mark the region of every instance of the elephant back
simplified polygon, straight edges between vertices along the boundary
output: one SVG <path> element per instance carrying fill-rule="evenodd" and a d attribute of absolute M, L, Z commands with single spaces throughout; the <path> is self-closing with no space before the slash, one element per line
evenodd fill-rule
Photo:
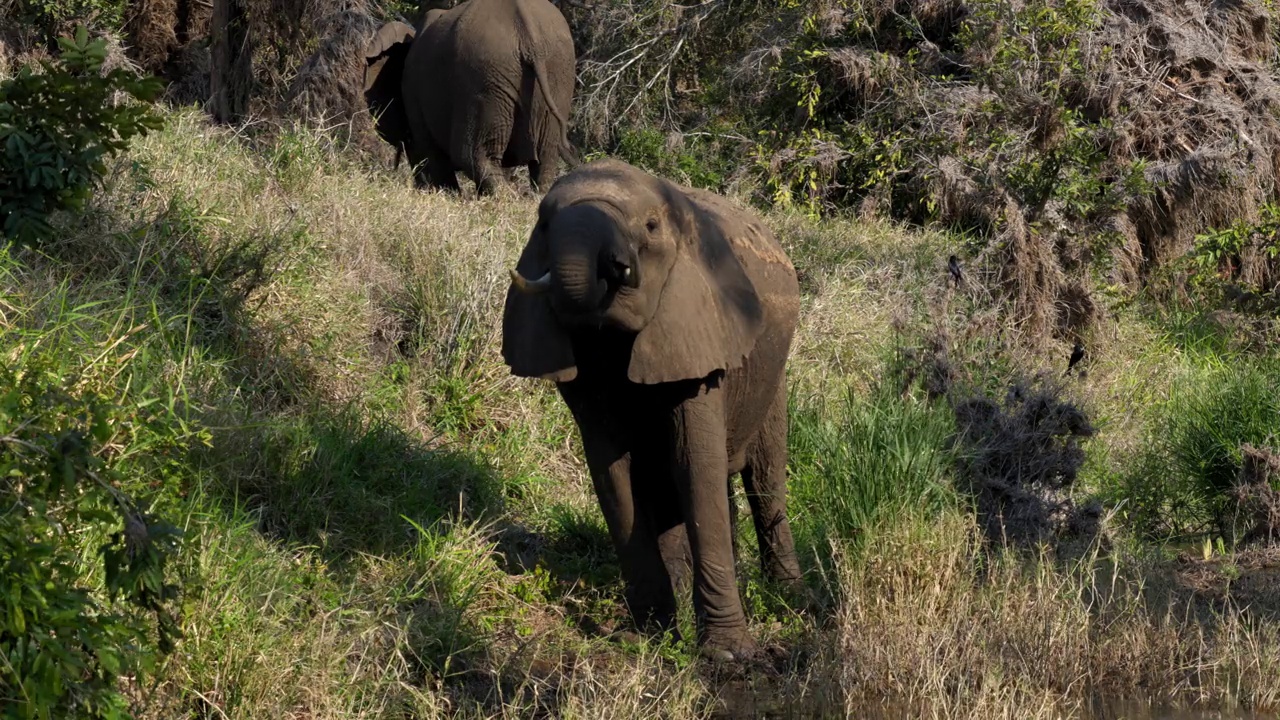
<path fill-rule="evenodd" d="M 686 188 L 685 192 L 694 206 L 707 222 L 715 223 L 759 295 L 767 315 L 772 315 L 774 320 L 794 326 L 799 313 L 799 289 L 797 276 L 793 265 L 774 233 L 755 212 L 738 205 L 724 196 L 703 189 Z"/>

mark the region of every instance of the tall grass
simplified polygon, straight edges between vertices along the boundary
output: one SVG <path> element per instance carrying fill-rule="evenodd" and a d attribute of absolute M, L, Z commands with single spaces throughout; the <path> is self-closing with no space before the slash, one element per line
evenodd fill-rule
<path fill-rule="evenodd" d="M 891 377 L 878 383 L 868 395 L 848 389 L 833 398 L 793 398 L 790 419 L 790 491 L 799 541 L 819 556 L 826 555 L 828 540 L 862 540 L 865 533 L 887 520 L 911 512 L 932 513 L 954 504 L 955 496 L 949 477 L 953 466 L 950 444 L 955 422 L 948 407 L 898 395 Z"/>
<path fill-rule="evenodd" d="M 1118 475 L 1108 490 L 1134 527 L 1149 536 L 1162 537 L 1215 533 L 1227 538 L 1235 536 L 1236 503 L 1229 493 L 1238 481 L 1242 463 L 1241 446 L 1247 444 L 1275 448 L 1280 445 L 1280 363 L 1273 359 L 1240 358 L 1231 363 L 1199 363 L 1186 367 L 1171 383 L 1169 396 L 1157 409 L 1143 448 L 1129 470 Z"/>

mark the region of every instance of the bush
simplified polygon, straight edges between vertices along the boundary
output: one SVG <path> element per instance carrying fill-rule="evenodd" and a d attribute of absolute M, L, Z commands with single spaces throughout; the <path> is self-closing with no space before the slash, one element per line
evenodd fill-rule
<path fill-rule="evenodd" d="M 77 30 L 75 39 L 58 38 L 62 53 L 58 61 L 40 61 L 40 73 L 30 66 L 20 69 L 15 77 L 0 84 L 0 143 L 4 144 L 0 164 L 0 223 L 7 238 L 22 243 L 35 243 L 51 237 L 50 217 L 54 212 L 81 208 L 92 187 L 106 172 L 104 159 L 124 149 L 132 137 L 160 127 L 161 119 L 146 105 L 113 102 L 118 92 L 145 103 L 155 99 L 163 85 L 155 78 L 143 79 L 120 67 L 101 73 L 107 47 L 104 39 L 90 40 L 83 26 Z"/>
<path fill-rule="evenodd" d="M 75 23 L 91 22 L 96 29 L 119 30 L 123 23 L 128 0 L 17 0 L 16 15 L 21 22 L 39 32 L 50 41 L 61 33 L 69 31 Z"/>
<path fill-rule="evenodd" d="M 1260 295 L 1280 293 L 1280 205 L 1269 203 L 1260 208 L 1258 222 L 1239 220 L 1227 227 L 1211 229 L 1196 236 L 1196 242 L 1187 259 L 1192 275 L 1193 284 L 1210 288 L 1226 283 L 1237 283 L 1246 291 Z"/>
<path fill-rule="evenodd" d="M 736 161 L 719 142 L 720 138 L 730 136 L 714 132 L 685 135 L 676 133 L 669 136 L 652 128 L 633 129 L 625 128 L 618 131 L 617 145 L 612 153 L 619 158 L 645 170 L 690 186 L 714 190 L 722 190 L 735 169 Z"/>
<path fill-rule="evenodd" d="M 1122 515 L 1136 530 L 1149 537 L 1212 533 L 1228 538 L 1236 536 L 1237 503 L 1232 494 L 1242 469 L 1242 445 L 1275 446 L 1280 439 L 1280 365 L 1275 361 L 1236 361 L 1229 365 L 1198 370 L 1174 382 L 1168 401 L 1158 409 L 1144 450 L 1128 472 L 1115 479 L 1109 491 L 1113 503 L 1121 504 Z"/>
<path fill-rule="evenodd" d="M 0 597 L 0 700 L 6 718 L 128 718 L 127 704 L 116 684 L 120 678 L 140 679 L 155 668 L 156 659 L 172 651 L 179 629 L 171 611 L 180 591 L 169 579 L 168 563 L 178 550 L 180 530 L 148 512 L 120 488 L 129 478 L 123 458 L 141 449 L 160 456 L 181 446 L 177 429 L 141 404 L 121 405 L 84 390 L 50 359 L 36 355 L 22 357 L 20 348 L 0 368 L 0 500 L 5 512 L 0 529 L 0 555 L 5 591 Z M 84 562 L 98 542 L 99 564 Z"/>

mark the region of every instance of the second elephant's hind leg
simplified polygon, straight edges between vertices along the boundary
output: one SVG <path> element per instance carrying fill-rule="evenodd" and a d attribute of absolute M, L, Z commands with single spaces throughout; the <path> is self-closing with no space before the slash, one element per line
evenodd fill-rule
<path fill-rule="evenodd" d="M 415 186 L 419 188 L 423 187 L 444 189 L 448 191 L 457 193 L 461 191 L 453 166 L 447 154 L 429 142 L 416 143 L 422 150 L 411 149 L 407 154 L 414 173 Z"/>
<path fill-rule="evenodd" d="M 477 151 L 473 156 L 468 173 L 475 183 L 478 196 L 489 196 L 495 194 L 501 186 L 505 185 L 503 173 L 499 169 L 497 164 L 482 151 Z"/>
<path fill-rule="evenodd" d="M 786 471 L 788 426 L 786 382 L 780 387 L 755 440 L 748 451 L 747 461 L 742 473 L 743 484 L 748 499 L 759 544 L 762 569 L 767 577 L 785 584 L 796 584 L 801 576 L 793 538 L 786 512 Z"/>
<path fill-rule="evenodd" d="M 541 151 L 539 161 L 529 162 L 529 177 L 534 189 L 545 194 L 555 182 L 558 170 L 559 153 L 556 148 L 552 147 Z"/>

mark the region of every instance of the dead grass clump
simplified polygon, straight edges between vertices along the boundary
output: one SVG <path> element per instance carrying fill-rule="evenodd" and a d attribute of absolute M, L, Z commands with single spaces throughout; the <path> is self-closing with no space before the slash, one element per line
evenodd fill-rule
<path fill-rule="evenodd" d="M 124 33 L 129 45 L 129 57 L 148 73 L 165 78 L 172 84 L 165 98 L 176 103 L 202 102 L 208 98 L 208 57 L 202 62 L 191 57 L 202 52 L 207 56 L 207 42 L 212 14 L 212 3 L 207 0 L 143 0 L 133 4 L 125 20 Z"/>
<path fill-rule="evenodd" d="M 1016 382 L 1002 402 L 981 395 L 953 401 L 959 434 L 960 476 L 976 502 L 979 522 L 990 542 L 1028 547 L 1063 539 L 1091 539 L 1098 533 L 1101 507 L 1093 504 L 1077 508 L 1069 493 L 1086 458 L 1080 442 L 1096 433 L 1082 409 L 1062 398 L 1062 389 L 1044 377 L 1035 382 Z"/>
<path fill-rule="evenodd" d="M 828 56 L 838 86 L 841 90 L 850 94 L 851 102 L 874 102 L 880 99 L 899 67 L 900 61 L 896 56 L 864 50 L 860 48 L 843 47 L 831 51 Z"/>
<path fill-rule="evenodd" d="M 1148 264 L 1158 266 L 1188 250 L 1195 234 L 1207 228 L 1226 225 L 1237 219 L 1254 220 L 1262 205 L 1278 196 L 1277 180 L 1280 173 L 1280 86 L 1269 64 L 1276 52 L 1268 11 L 1261 2 L 1204 3 L 1185 0 L 1169 3 L 1110 1 L 1094 46 L 1098 70 L 1084 100 L 1085 108 L 1115 120 L 1113 151 L 1149 160 L 1147 176 L 1156 186 L 1151 198 L 1131 204 L 1127 209 Z"/>
<path fill-rule="evenodd" d="M 1244 536 L 1244 541 L 1259 540 L 1272 541 L 1280 532 L 1280 454 L 1274 450 L 1246 444 L 1241 447 L 1242 465 L 1237 482 L 1230 492 L 1238 503 L 1240 513 L 1248 527 Z"/>
<path fill-rule="evenodd" d="M 1280 646 L 1273 619 L 1259 621 L 1244 616 L 1228 602 L 1221 612 L 1197 616 L 1150 594 L 1148 568 L 1130 558 L 1086 555 L 1081 563 L 1065 569 L 1043 557 L 1032 559 L 990 548 L 970 519 L 953 512 L 930 522 L 905 522 L 878 532 L 869 555 L 856 557 L 837 552 L 837 577 L 842 589 L 833 642 L 821 664 L 842 690 L 846 717 L 863 717 L 891 707 L 895 716 L 966 718 L 1058 718 L 1078 715 L 1092 699 L 1140 698 L 1149 703 L 1195 703 L 1204 708 L 1271 707 L 1280 697 L 1275 655 Z"/>
<path fill-rule="evenodd" d="M 170 83 L 165 92 L 165 100 L 176 105 L 204 104 L 209 98 L 210 90 L 211 55 L 208 45 L 203 42 L 191 42 L 178 49 L 171 58 Z"/>
<path fill-rule="evenodd" d="M 132 16 L 126 22 L 125 31 L 133 52 L 134 59 L 146 70 L 154 74 L 158 73 L 168 61 L 170 54 L 178 45 L 177 30 L 177 0 L 141 0 L 134 5 Z"/>
<path fill-rule="evenodd" d="M 346 124 L 354 137 L 365 137 L 372 131 L 372 125 L 362 93 L 365 67 L 364 49 L 379 24 L 362 2 L 356 0 L 325 18 L 319 46 L 302 64 L 288 89 L 285 102 L 288 114 L 322 127 L 337 123 Z"/>

